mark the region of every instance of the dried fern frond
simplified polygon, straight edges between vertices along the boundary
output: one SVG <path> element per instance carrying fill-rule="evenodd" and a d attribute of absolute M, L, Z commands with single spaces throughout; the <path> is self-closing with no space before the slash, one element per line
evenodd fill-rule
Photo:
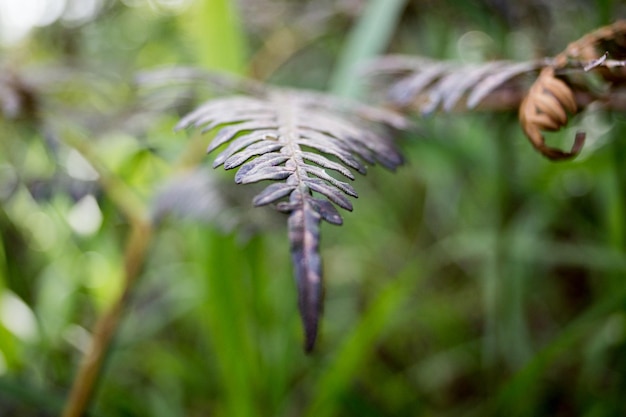
<path fill-rule="evenodd" d="M 576 41 L 569 44 L 566 49 L 555 58 L 554 66 L 557 68 L 563 68 L 581 62 L 592 62 L 599 59 L 604 56 L 609 56 L 615 60 L 622 60 L 626 59 L 626 20 L 620 20 L 610 25 L 602 27 L 587 34 Z M 614 70 L 610 69 L 612 65 L 597 65 L 592 68 L 599 70 L 597 71 L 608 81 L 615 81 L 624 82 L 626 77 L 626 72 L 622 69 Z"/>
<path fill-rule="evenodd" d="M 217 128 L 217 133 L 208 148 L 208 153 L 222 147 L 212 166 L 228 169 L 238 168 L 235 178 L 236 183 L 245 184 L 268 180 L 275 181 L 253 198 L 253 205 L 260 206 L 275 203 L 275 208 L 289 214 L 288 227 L 291 250 L 298 290 L 298 303 L 305 331 L 305 351 L 311 351 L 314 347 L 322 305 L 322 270 L 319 249 L 320 225 L 322 220 L 338 225 L 342 224 L 342 218 L 335 205 L 351 212 L 353 207 L 349 197 L 357 197 L 356 190 L 343 179 L 354 180 L 353 170 L 365 174 L 367 164 L 379 163 L 392 170 L 404 162 L 394 144 L 388 127 L 405 128 L 409 125 L 404 118 L 393 112 L 360 104 L 349 103 L 318 93 L 281 89 L 267 89 L 264 94 L 257 96 L 235 96 L 214 99 L 202 105 L 181 120 L 176 128 L 202 127 L 204 132 Z"/>
<path fill-rule="evenodd" d="M 569 44 L 563 52 L 554 57 L 524 62 L 497 61 L 478 64 L 463 64 L 435 61 L 420 57 L 387 56 L 382 58 L 370 65 L 368 72 L 375 77 L 387 79 L 387 102 L 395 108 L 414 111 L 421 115 L 427 115 L 439 110 L 446 112 L 481 109 L 495 111 L 518 110 L 522 128 L 534 147 L 547 157 L 554 160 L 574 157 L 582 147 L 585 136 L 582 132 L 577 135 L 571 151 L 567 152 L 547 146 L 541 132 L 545 130 L 558 130 L 568 123 L 567 112 L 574 114 L 592 102 L 600 100 L 609 105 L 623 105 L 623 100 L 611 100 L 614 95 L 624 93 L 617 88 L 626 82 L 626 21 L 619 21 L 611 25 L 596 30 Z M 586 85 L 585 72 L 594 71 L 608 84 L 603 91 L 594 90 Z"/>
<path fill-rule="evenodd" d="M 569 44 L 567 48 L 553 59 L 549 66 L 545 66 L 520 105 L 519 112 L 520 125 L 535 148 L 548 158 L 554 160 L 569 159 L 576 156 L 582 148 L 585 138 L 585 132 L 578 132 L 571 150 L 567 152 L 547 146 L 541 131 L 555 131 L 566 125 L 568 121 L 567 113 L 575 114 L 579 107 L 576 101 L 575 90 L 581 86 L 565 79 L 565 74 L 572 74 L 572 69 L 584 72 L 594 70 L 606 81 L 610 83 L 609 90 L 616 84 L 626 82 L 626 73 L 623 61 L 608 60 L 609 53 L 620 59 L 626 57 L 626 21 L 619 21 L 613 24 L 596 30 Z M 558 69 L 565 73 L 561 79 L 555 75 Z"/>

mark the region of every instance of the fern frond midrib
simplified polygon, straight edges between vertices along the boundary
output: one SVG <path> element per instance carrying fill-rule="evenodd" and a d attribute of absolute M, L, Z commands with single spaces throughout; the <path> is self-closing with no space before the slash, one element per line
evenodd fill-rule
<path fill-rule="evenodd" d="M 297 188 L 303 192 L 308 192 L 308 188 L 304 182 L 303 177 L 309 177 L 304 167 L 304 161 L 302 155 L 303 151 L 297 142 L 298 134 L 298 126 L 296 112 L 296 103 L 286 94 L 272 94 L 269 101 L 275 106 L 276 112 L 276 123 L 279 143 L 283 144 L 283 149 L 286 153 L 294 167 L 294 172 L 297 182 Z"/>

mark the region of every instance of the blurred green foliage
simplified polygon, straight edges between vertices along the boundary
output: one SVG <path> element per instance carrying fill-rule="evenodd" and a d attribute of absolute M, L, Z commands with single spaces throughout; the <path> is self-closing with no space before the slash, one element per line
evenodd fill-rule
<path fill-rule="evenodd" d="M 421 134 L 401 140 L 408 164 L 394 174 L 375 168 L 355 184 L 360 196 L 342 227 L 323 226 L 322 245 L 326 283 L 326 304 L 319 347 L 311 357 L 303 354 L 296 296 L 284 227 L 266 208 L 249 210 L 249 198 L 234 198 L 219 209 L 233 215 L 210 222 L 173 218 L 161 224 L 149 254 L 147 264 L 111 351 L 89 416 L 486 416 L 626 416 L 626 221 L 625 127 L 622 116 L 591 109 L 573 119 L 572 127 L 550 136 L 549 141 L 567 142 L 577 127 L 588 131 L 589 145 L 576 161 L 555 164 L 542 159 L 524 139 L 514 117 L 507 115 L 440 115 L 418 122 Z M 280 84 L 323 89 L 332 82 L 337 92 L 346 76 L 345 56 L 367 56 L 377 52 L 414 53 L 442 59 L 522 59 L 553 54 L 588 31 L 626 14 L 624 6 L 614 1 L 407 1 L 395 24 L 362 18 L 385 2 L 263 0 L 176 2 L 137 1 L 101 2 L 96 16 L 79 22 L 60 21 L 35 31 L 20 43 L 0 49 L 0 202 L 0 416 L 58 416 L 95 320 L 120 293 L 126 221 L 67 137 L 81 137 L 109 170 L 148 202 L 161 185 L 180 173 L 181 160 L 199 159 L 209 138 L 171 132 L 180 114 L 207 96 L 203 91 L 181 90 L 180 94 L 139 93 L 133 82 L 136 72 L 166 64 L 201 65 L 253 75 Z M 215 179 L 236 188 L 229 174 L 215 174 Z M 360 43 L 370 41 L 385 49 L 376 52 Z"/>

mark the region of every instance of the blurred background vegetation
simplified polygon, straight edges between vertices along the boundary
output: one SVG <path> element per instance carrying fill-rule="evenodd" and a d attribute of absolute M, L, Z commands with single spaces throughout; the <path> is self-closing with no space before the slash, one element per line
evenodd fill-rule
<path fill-rule="evenodd" d="M 572 162 L 551 163 L 532 150 L 512 114 L 441 115 L 418 121 L 419 133 L 402 138 L 407 164 L 394 174 L 376 167 L 354 184 L 360 196 L 341 227 L 322 226 L 326 303 L 319 344 L 312 356 L 304 355 L 284 218 L 267 208 L 251 209 L 248 187 L 234 186 L 231 173 L 193 169 L 210 163 L 203 150 L 210 137 L 171 131 L 181 114 L 208 97 L 209 90 L 185 87 L 153 89 L 134 82 L 138 72 L 166 65 L 191 65 L 237 73 L 272 83 L 356 95 L 357 61 L 381 53 L 407 53 L 454 60 L 527 59 L 555 54 L 588 31 L 626 16 L 624 4 L 610 0 L 436 1 L 290 0 L 0 0 L 0 416 L 59 416 L 96 319 L 120 295 L 128 220 L 92 165 L 96 162 L 154 210 L 187 215 L 167 217 L 154 235 L 145 266 L 107 360 L 89 416 L 486 416 L 626 416 L 626 189 L 624 116 L 590 109 L 574 119 L 568 129 L 549 136 L 549 141 L 568 144 L 577 129 L 585 129 L 589 139 L 583 154 Z"/>

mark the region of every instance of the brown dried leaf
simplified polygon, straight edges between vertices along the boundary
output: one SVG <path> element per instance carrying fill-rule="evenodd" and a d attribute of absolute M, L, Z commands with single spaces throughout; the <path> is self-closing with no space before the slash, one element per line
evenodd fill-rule
<path fill-rule="evenodd" d="M 615 84 L 621 84 L 626 83 L 626 70 L 619 60 L 626 60 L 626 20 L 618 20 L 612 24 L 597 29 L 585 35 L 576 41 L 569 44 L 565 50 L 554 59 L 556 68 L 581 67 L 586 71 L 591 70 L 598 74 L 606 81 Z"/>
<path fill-rule="evenodd" d="M 523 130 L 533 145 L 537 149 L 545 156 L 553 160 L 571 159 L 577 155 L 582 147 L 585 137 L 584 133 L 577 134 L 574 145 L 569 153 L 546 145 L 542 130 L 556 131 L 567 124 L 567 116 L 566 112 L 575 113 L 577 108 L 572 90 L 561 80 L 555 77 L 554 68 L 546 67 L 541 72 L 539 76 L 520 105 L 519 114 L 519 119 Z"/>

